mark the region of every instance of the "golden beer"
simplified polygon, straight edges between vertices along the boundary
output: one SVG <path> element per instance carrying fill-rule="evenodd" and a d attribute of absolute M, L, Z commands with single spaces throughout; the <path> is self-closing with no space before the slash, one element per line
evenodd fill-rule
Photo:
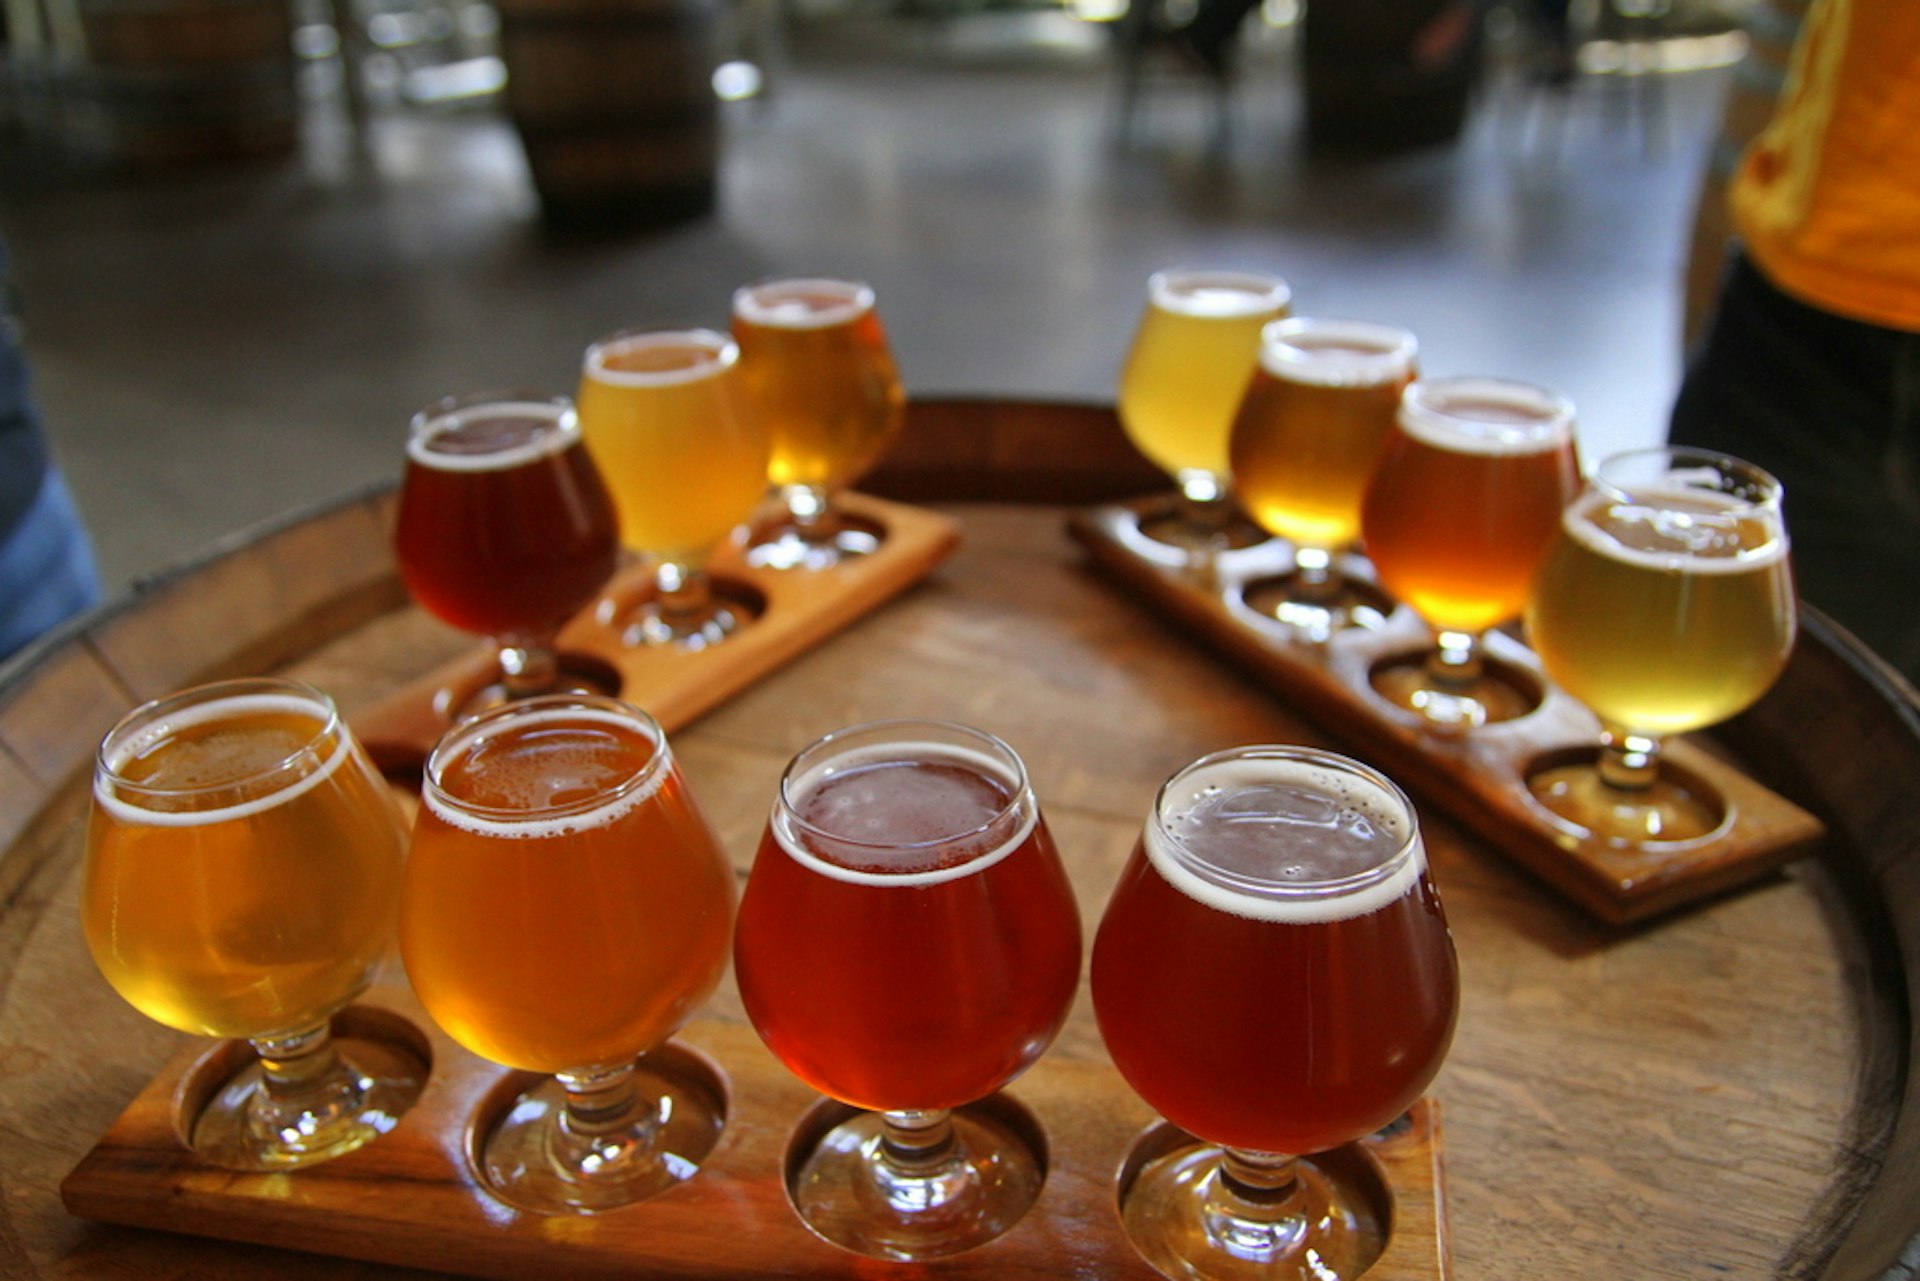
<path fill-rule="evenodd" d="M 454 1040 L 490 1061 L 552 1074 L 625 1064 L 667 1038 L 713 992 L 731 948 L 732 868 L 695 807 L 664 738 L 649 738 L 622 711 L 586 701 L 534 700 L 517 715 L 467 723 L 436 750 L 416 824 L 403 895 L 401 944 L 408 975 L 426 1010 Z"/>
<path fill-rule="evenodd" d="M 1518 615 L 1527 602 L 1535 575 L 1560 527 L 1561 515 L 1580 487 L 1569 406 L 1553 394 L 1502 380 L 1465 378 L 1414 384 L 1403 399 L 1396 429 L 1390 433 L 1362 502 L 1361 526 L 1366 548 L 1382 585 L 1439 631 L 1476 634 Z"/>
<path fill-rule="evenodd" d="M 1714 724 L 1746 708 L 1771 686 L 1788 659 L 1796 627 L 1786 533 L 1774 508 L 1753 508 L 1730 496 L 1695 490 L 1646 491 L 1627 497 L 1595 489 L 1569 508 L 1527 614 L 1530 639 L 1555 682 L 1609 723 L 1647 734 L 1670 734 Z"/>
<path fill-rule="evenodd" d="M 1117 408 L 1128 438 L 1151 461 L 1184 484 L 1196 477 L 1223 489 L 1229 472 L 1228 444 L 1229 430 L 1258 358 L 1262 326 L 1287 314 L 1291 291 L 1284 281 L 1250 272 L 1163 271 L 1149 278 L 1149 297 L 1122 369 Z"/>
<path fill-rule="evenodd" d="M 260 1037 L 318 1027 L 367 987 L 393 939 L 405 843 L 404 824 L 383 782 L 327 703 L 294 691 L 250 686 L 224 697 L 153 716 L 103 745 L 89 826 L 81 920 L 88 946 L 102 973 L 121 996 L 150 1018 L 181 1031 L 219 1037 Z"/>
<path fill-rule="evenodd" d="M 739 350 L 727 336 L 705 330 L 620 333 L 595 343 L 587 349 L 577 401 L 579 424 L 618 509 L 622 541 L 628 546 L 673 562 L 698 560 L 745 522 L 764 495 L 769 452 L 768 433 L 741 401 L 738 377 Z"/>
<path fill-rule="evenodd" d="M 873 289 L 859 282 L 796 278 L 740 288 L 733 296 L 732 327 L 741 352 L 741 369 L 749 406 L 771 437 L 772 450 L 761 480 L 777 487 L 798 486 L 825 491 L 851 483 L 878 460 L 899 430 L 904 416 L 905 394 L 877 312 Z"/>
<path fill-rule="evenodd" d="M 1229 456 L 1235 493 L 1245 511 L 1261 526 L 1304 547 L 1332 551 L 1352 543 L 1359 534 L 1361 500 L 1383 444 L 1392 429 L 1402 390 L 1413 378 L 1417 347 L 1412 334 L 1397 328 L 1360 322 L 1296 317 L 1273 322 L 1264 328 L 1260 356 L 1230 430 Z"/>

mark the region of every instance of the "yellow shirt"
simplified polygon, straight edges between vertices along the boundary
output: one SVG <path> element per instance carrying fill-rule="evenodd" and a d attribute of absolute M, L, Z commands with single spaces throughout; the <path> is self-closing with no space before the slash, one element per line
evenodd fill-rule
<path fill-rule="evenodd" d="M 1818 0 L 1803 23 L 1790 74 L 1773 120 L 1746 151 L 1729 196 L 1733 220 L 1749 254 L 1774 285 L 1810 304 L 1849 318 L 1892 328 L 1920 331 L 1920 0 Z"/>

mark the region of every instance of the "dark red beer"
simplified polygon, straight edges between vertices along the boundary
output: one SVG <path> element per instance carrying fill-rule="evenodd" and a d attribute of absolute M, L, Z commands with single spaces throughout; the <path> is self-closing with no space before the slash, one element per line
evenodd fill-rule
<path fill-rule="evenodd" d="M 616 516 L 610 497 L 584 445 L 570 404 L 561 398 L 546 400 L 528 397 L 449 402 L 417 418 L 410 441 L 397 521 L 396 552 L 403 579 L 418 604 L 454 627 L 495 638 L 545 638 L 591 602 L 612 575 L 618 552 Z"/>
<path fill-rule="evenodd" d="M 1035 1060 L 1059 1030 L 1077 989 L 1081 951 L 1078 910 L 1046 827 L 1026 783 L 982 750 L 934 740 L 864 745 L 857 739 L 842 752 L 831 738 L 795 759 L 739 908 L 735 947 L 736 975 L 746 1011 L 766 1044 L 796 1075 L 824 1094 L 875 1111 L 951 1109 L 993 1093 Z"/>

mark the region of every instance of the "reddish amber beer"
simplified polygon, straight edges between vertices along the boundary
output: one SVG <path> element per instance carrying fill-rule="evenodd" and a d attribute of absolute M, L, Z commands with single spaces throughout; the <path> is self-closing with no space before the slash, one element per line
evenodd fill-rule
<path fill-rule="evenodd" d="M 1009 1227 L 1037 1196 L 1043 1171 L 1036 1158 L 1001 1128 L 956 1110 L 997 1090 L 1036 1059 L 1062 1026 L 1077 987 L 1082 942 L 1072 893 L 1017 755 L 989 734 L 943 723 L 904 721 L 857 727 L 825 737 L 789 764 L 741 904 L 734 966 L 746 1012 L 770 1049 L 809 1085 L 841 1101 L 884 1114 L 855 1116 L 814 1144 L 797 1179 L 796 1208 L 814 1230 L 850 1249 L 894 1259 L 931 1258 L 976 1245 Z"/>
<path fill-rule="evenodd" d="M 429 759 L 401 901 L 401 946 L 409 977 L 424 1007 L 450 1036 L 478 1055 L 519 1068 L 553 1073 L 565 1096 L 545 1082 L 523 1094 L 552 1106 L 512 1108 L 484 1139 L 481 1166 L 494 1190 L 517 1205 L 540 1210 L 605 1209 L 650 1194 L 683 1177 L 651 1147 L 650 1117 L 696 1106 L 698 1100 L 642 1101 L 631 1084 L 635 1058 L 666 1040 L 711 993 L 725 969 L 732 912 L 732 868 L 692 801 L 659 725 L 644 713 L 608 698 L 559 696 L 526 700 L 464 722 L 440 742 Z"/>
<path fill-rule="evenodd" d="M 520 693 L 541 693 L 552 675 L 545 648 L 564 622 L 591 602 L 614 571 L 618 550 L 616 516 L 611 498 L 584 445 L 573 407 L 567 399 L 524 392 L 450 397 L 416 415 L 411 430 L 394 540 L 399 568 L 412 596 L 424 609 L 457 628 L 491 637 L 504 648 L 536 652 L 537 671 L 516 687 Z M 528 660 L 502 654 L 510 676 Z"/>
<path fill-rule="evenodd" d="M 1249 1239 L 1271 1232 L 1276 1245 L 1289 1235 L 1272 1216 L 1290 1196 L 1310 1199 L 1317 1184 L 1285 1159 L 1326 1150 L 1362 1137 L 1397 1117 L 1432 1081 L 1450 1044 L 1458 1003 L 1457 962 L 1410 805 L 1392 782 L 1353 761 L 1308 748 L 1248 747 L 1206 756 L 1175 775 L 1163 788 L 1096 933 L 1091 973 L 1094 1010 L 1115 1066 L 1145 1101 L 1203 1143 L 1149 1165 L 1131 1185 L 1123 1212 L 1135 1242 L 1156 1263 L 1213 1249 L 1204 1225 L 1213 1211 L 1245 1219 Z M 1295 1207 L 1301 1233 L 1329 1268 L 1356 1251 L 1316 1237 L 1318 1220 L 1343 1217 Z M 1274 1188 L 1273 1198 L 1240 1205 L 1235 1187 Z M 1207 1164 L 1224 1167 L 1224 1180 L 1199 1175 Z"/>

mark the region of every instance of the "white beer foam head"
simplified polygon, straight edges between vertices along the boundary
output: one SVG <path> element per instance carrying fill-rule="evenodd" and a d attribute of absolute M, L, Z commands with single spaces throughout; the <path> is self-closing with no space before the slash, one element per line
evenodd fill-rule
<path fill-rule="evenodd" d="M 798 278 L 739 287 L 732 296 L 733 313 L 745 322 L 764 327 L 799 330 L 822 329 L 849 324 L 875 308 L 875 292 L 867 283 L 824 278 Z"/>
<path fill-rule="evenodd" d="M 425 805 L 447 825 L 490 839 L 545 839 L 570 836 L 614 824 L 657 794 L 672 768 L 671 750 L 664 736 L 651 737 L 654 753 L 638 772 L 608 787 L 602 796 L 590 800 L 554 805 L 531 793 L 524 798 L 525 806 L 499 807 L 468 804 L 449 795 L 439 781 L 448 763 L 469 751 L 502 721 L 507 721 L 515 734 L 544 723 L 598 721 L 631 736 L 637 732 L 631 716 L 616 709 L 595 707 L 561 700 L 554 706 L 528 711 L 516 707 L 512 716 L 484 716 L 456 731 L 435 750 L 427 768 L 421 795 Z M 566 757 L 547 754 L 547 762 L 565 764 Z M 594 753 L 584 749 L 577 759 L 588 763 Z"/>
<path fill-rule="evenodd" d="M 423 415 L 408 437 L 408 456 L 420 465 L 443 471 L 478 472 L 510 469 L 568 448 L 581 438 L 576 413 L 569 402 L 504 399 L 460 405 L 439 413 Z M 436 447 L 439 439 L 478 422 L 508 418 L 521 419 L 543 424 L 528 433 L 526 441 L 512 448 L 475 453 L 442 450 Z"/>
<path fill-rule="evenodd" d="M 718 377 L 737 363 L 740 351 L 732 338 L 712 330 L 698 329 L 679 331 L 637 331 L 613 335 L 589 345 L 584 358 L 584 372 L 589 379 L 612 386 L 635 387 L 660 387 L 682 385 Z M 609 366 L 608 360 L 651 351 L 678 351 L 690 353 L 684 361 L 667 368 L 634 370 Z"/>
<path fill-rule="evenodd" d="M 992 830 L 1010 810 L 1018 810 L 1007 835 L 989 849 L 957 865 L 924 872 L 900 873 L 860 871 L 832 863 L 803 847 L 801 834 L 808 826 L 781 800 L 776 800 L 770 827 L 782 849 L 808 870 L 849 884 L 893 888 L 925 887 L 981 873 L 1006 857 L 1025 841 L 1037 825 L 1040 810 L 1030 788 L 1008 770 L 1004 762 L 985 752 L 950 743 L 886 742 L 825 755 L 812 766 L 784 781 L 782 790 L 797 803 L 805 801 L 829 775 L 850 769 L 899 761 L 955 764 L 996 780 L 1014 795 L 1007 807 L 976 829 L 907 845 L 872 843 L 824 832 L 825 841 L 851 849 L 873 849 L 880 858 L 890 851 L 928 851 Z"/>
<path fill-rule="evenodd" d="M 1322 924 L 1361 916 L 1382 909 L 1413 891 L 1426 866 L 1425 853 L 1409 803 L 1390 785 L 1315 761 L 1223 755 L 1206 759 L 1168 781 L 1145 828 L 1143 844 L 1150 863 L 1170 885 L 1208 908 L 1249 919 L 1286 924 Z M 1249 873 L 1219 866 L 1180 831 L 1196 813 L 1219 821 L 1221 809 L 1237 799 L 1254 802 L 1234 823 L 1242 840 L 1271 840 L 1278 875 Z M 1333 826 L 1372 834 L 1380 854 L 1366 858 L 1357 871 L 1329 876 L 1287 861 L 1286 856 Z M 1282 793 L 1293 813 L 1278 813 L 1280 806 L 1261 803 L 1262 794 Z M 1261 824 L 1267 834 L 1250 833 L 1250 824 Z"/>
<path fill-rule="evenodd" d="M 338 724 L 332 706 L 293 694 L 247 693 L 201 703 L 159 716 L 126 737 L 111 734 L 102 749 L 94 783 L 94 797 L 100 807 L 121 823 L 173 827 L 203 826 L 249 817 L 290 802 L 332 777 L 351 752 L 351 739 L 343 732 L 332 733 L 332 746 L 324 760 L 289 785 L 254 799 L 217 809 L 192 811 L 158 810 L 131 803 L 122 794 L 179 797 L 198 792 L 238 789 L 285 769 L 326 739 Z M 189 787 L 144 784 L 123 779 L 127 764 L 185 730 L 219 720 L 276 713 L 312 716 L 322 727 L 306 745 L 275 762 L 236 770 L 232 775 Z"/>
<path fill-rule="evenodd" d="M 1432 447 L 1449 452 L 1494 455 L 1523 455 L 1552 451 L 1571 437 L 1574 410 L 1567 398 L 1546 389 L 1507 379 L 1471 376 L 1424 380 L 1411 384 L 1403 394 L 1397 421 L 1408 435 Z"/>
<path fill-rule="evenodd" d="M 1259 315 L 1287 307 L 1292 293 L 1287 282 L 1277 277 L 1248 272 L 1192 270 L 1169 270 L 1154 273 L 1149 280 L 1149 296 L 1152 306 L 1165 312 L 1203 319 L 1231 319 Z"/>
<path fill-rule="evenodd" d="M 1790 551 L 1787 532 L 1772 504 L 1755 505 L 1733 496 L 1677 485 L 1671 489 L 1643 488 L 1627 499 L 1604 490 L 1592 490 L 1570 505 L 1562 518 L 1567 535 L 1600 556 L 1651 570 L 1702 575 L 1752 572 L 1784 560 Z M 1636 524 L 1649 531 L 1660 547 L 1631 546 L 1604 526 L 1619 522 Z M 1768 530 L 1767 540 L 1756 546 L 1742 546 L 1739 534 L 1729 527 L 1737 522 L 1758 523 Z"/>
<path fill-rule="evenodd" d="M 1262 329 L 1261 365 L 1272 376 L 1299 384 L 1329 387 L 1371 387 L 1398 380 L 1412 371 L 1417 355 L 1417 342 L 1412 332 L 1393 326 L 1362 321 L 1292 316 L 1271 322 Z"/>

